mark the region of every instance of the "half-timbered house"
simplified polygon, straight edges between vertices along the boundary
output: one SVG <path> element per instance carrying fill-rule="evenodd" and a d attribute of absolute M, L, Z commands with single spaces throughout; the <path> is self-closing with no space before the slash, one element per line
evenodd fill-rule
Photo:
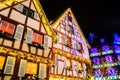
<path fill-rule="evenodd" d="M 90 61 L 88 49 L 88 45 L 77 21 L 74 16 L 72 11 L 69 7 L 56 21 L 53 21 L 53 23 L 51 23 L 52 28 L 56 34 L 57 35 L 57 39 L 53 44 L 53 53 L 54 55 L 52 59 L 53 59 L 53 64 L 51 65 L 50 72 L 50 80 L 87 80 L 88 74 L 87 69 L 89 69 L 90 63 Z"/>
<path fill-rule="evenodd" d="M 50 60 L 52 56 L 52 37 L 54 34 L 51 28 L 50 29 L 50 24 L 49 24 L 42 8 L 39 2 L 39 0 L 1 0 L 0 3 L 0 80 L 26 80 L 31 78 L 35 80 L 48 80 L 49 75 L 48 72 L 48 63 L 50 63 Z"/>

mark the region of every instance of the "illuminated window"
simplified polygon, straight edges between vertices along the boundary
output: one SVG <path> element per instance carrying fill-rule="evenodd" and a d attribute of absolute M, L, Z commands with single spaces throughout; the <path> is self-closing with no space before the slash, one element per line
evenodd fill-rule
<path fill-rule="evenodd" d="M 42 44 L 43 36 L 39 34 L 35 33 L 33 33 L 33 36 L 32 41 L 35 43 L 37 43 L 41 45 Z"/>
<path fill-rule="evenodd" d="M 72 45 L 71 39 L 65 36 L 63 38 L 63 44 L 68 47 L 71 47 Z"/>
<path fill-rule="evenodd" d="M 106 63 L 111 62 L 113 62 L 112 57 L 113 56 L 105 56 Z"/>
<path fill-rule="evenodd" d="M 82 51 L 83 49 L 82 44 L 81 43 L 77 43 L 77 46 L 76 47 L 78 51 Z"/>
<path fill-rule="evenodd" d="M 29 74 L 37 74 L 37 64 L 36 63 L 28 62 L 27 61 L 26 69 L 26 73 Z"/>
<path fill-rule="evenodd" d="M 0 26 L 0 31 L 5 32 L 9 34 L 13 35 L 15 29 L 15 25 L 10 23 L 3 20 L 2 19 Z"/>
<path fill-rule="evenodd" d="M 43 37 L 43 36 L 34 32 L 33 31 L 32 29 L 28 28 L 27 28 L 26 41 L 28 43 L 32 44 L 33 43 L 42 45 Z"/>
<path fill-rule="evenodd" d="M 95 65 L 99 65 L 100 64 L 100 60 L 97 56 L 96 58 L 93 58 L 93 62 Z"/>
<path fill-rule="evenodd" d="M 103 46 L 102 49 L 104 51 L 109 51 L 110 50 L 109 46 Z"/>
<path fill-rule="evenodd" d="M 91 51 L 91 53 L 98 53 L 98 49 L 96 48 L 92 48 Z"/>

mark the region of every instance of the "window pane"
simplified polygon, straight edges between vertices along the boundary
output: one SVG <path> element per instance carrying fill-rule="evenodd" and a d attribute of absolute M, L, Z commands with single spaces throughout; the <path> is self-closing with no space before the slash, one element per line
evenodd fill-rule
<path fill-rule="evenodd" d="M 4 31 L 8 24 L 6 21 L 2 20 L 0 26 L 0 30 Z"/>
<path fill-rule="evenodd" d="M 38 37 L 38 44 L 42 44 L 43 37 L 44 36 L 40 35 Z"/>
<path fill-rule="evenodd" d="M 38 34 L 34 33 L 33 36 L 33 42 L 37 43 L 37 41 L 38 37 L 37 39 Z"/>
<path fill-rule="evenodd" d="M 32 18 L 34 17 L 34 11 L 31 10 L 28 12 L 28 16 Z"/>
<path fill-rule="evenodd" d="M 5 32 L 6 32 L 13 35 L 15 27 L 15 25 L 11 24 L 10 24 L 6 27 Z"/>
<path fill-rule="evenodd" d="M 22 14 L 23 13 L 25 15 L 29 14 L 28 13 L 28 8 L 24 6 Z"/>

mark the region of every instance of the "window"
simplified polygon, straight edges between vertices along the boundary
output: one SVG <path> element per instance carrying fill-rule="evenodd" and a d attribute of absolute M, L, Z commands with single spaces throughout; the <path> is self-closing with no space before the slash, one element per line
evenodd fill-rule
<path fill-rule="evenodd" d="M 72 22 L 72 18 L 69 13 L 68 18 L 68 19 L 71 23 Z"/>
<path fill-rule="evenodd" d="M 22 13 L 25 15 L 29 14 L 28 13 L 28 8 L 24 6 L 23 9 Z"/>
<path fill-rule="evenodd" d="M 5 32 L 9 34 L 13 35 L 15 29 L 15 25 L 10 23 L 3 20 L 2 19 L 0 26 L 0 31 Z"/>
<path fill-rule="evenodd" d="M 39 18 L 39 14 L 35 11 L 34 11 L 31 9 L 30 9 L 22 4 L 16 4 L 18 5 L 14 6 L 14 8 L 23 14 L 30 17 L 38 20 Z"/>
<path fill-rule="evenodd" d="M 77 50 L 81 52 L 83 49 L 82 44 L 81 43 L 77 43 Z"/>
<path fill-rule="evenodd" d="M 30 10 L 29 9 L 28 16 L 32 18 L 34 17 L 34 11 Z"/>
<path fill-rule="evenodd" d="M 64 43 L 63 44 L 68 47 L 70 48 L 72 45 L 71 39 L 65 36 L 64 35 L 63 41 Z"/>
<path fill-rule="evenodd" d="M 33 37 L 32 40 L 34 43 L 38 43 L 38 44 L 42 45 L 43 36 L 39 34 L 35 33 L 33 33 Z"/>
<path fill-rule="evenodd" d="M 66 23 L 66 31 L 69 33 L 73 34 L 74 33 L 72 25 L 71 25 L 68 23 Z"/>

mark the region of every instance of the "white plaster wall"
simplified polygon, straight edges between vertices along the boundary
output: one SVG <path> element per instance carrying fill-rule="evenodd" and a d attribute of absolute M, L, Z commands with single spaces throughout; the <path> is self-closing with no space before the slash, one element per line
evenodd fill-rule
<path fill-rule="evenodd" d="M 52 47 L 52 37 L 48 36 L 48 47 Z"/>
<path fill-rule="evenodd" d="M 41 32 L 42 32 L 46 34 L 45 28 L 44 27 L 42 23 L 41 26 Z"/>
<path fill-rule="evenodd" d="M 64 33 L 65 33 L 65 30 L 61 28 L 61 32 Z"/>
<path fill-rule="evenodd" d="M 1 14 L 7 17 L 9 13 L 10 9 L 9 7 L 8 9 L 6 9 L 2 11 L 0 11 L 0 15 Z"/>
<path fill-rule="evenodd" d="M 48 57 L 48 55 L 50 51 L 50 49 L 46 49 L 45 51 L 44 49 L 44 57 Z"/>
<path fill-rule="evenodd" d="M 17 11 L 13 10 L 12 11 L 10 17 L 12 19 L 23 24 L 25 23 L 26 17 L 26 16 Z"/>
<path fill-rule="evenodd" d="M 3 43 L 4 46 L 12 47 L 12 45 L 13 41 L 12 41 L 5 39 Z"/>
<path fill-rule="evenodd" d="M 43 52 L 42 54 L 43 50 L 39 49 L 38 48 L 38 53 L 37 54 L 41 56 L 42 56 Z"/>
<path fill-rule="evenodd" d="M 27 1 L 22 2 L 22 4 L 28 7 L 29 7 L 30 1 L 31 0 L 27 0 Z"/>
<path fill-rule="evenodd" d="M 21 42 L 17 40 L 15 40 L 14 45 L 13 47 L 17 49 L 21 48 L 20 47 L 20 44 Z"/>
<path fill-rule="evenodd" d="M 53 46 L 56 48 L 61 49 L 62 49 L 62 44 L 54 44 Z"/>
<path fill-rule="evenodd" d="M 36 47 L 32 47 L 31 45 L 30 50 L 30 52 L 34 54 L 36 54 Z"/>
<path fill-rule="evenodd" d="M 39 22 L 31 18 L 28 18 L 27 25 L 28 26 L 34 29 L 39 30 L 40 24 Z"/>
<path fill-rule="evenodd" d="M 22 49 L 24 51 L 25 51 L 29 52 L 29 48 L 27 43 L 25 42 L 23 42 Z"/>

